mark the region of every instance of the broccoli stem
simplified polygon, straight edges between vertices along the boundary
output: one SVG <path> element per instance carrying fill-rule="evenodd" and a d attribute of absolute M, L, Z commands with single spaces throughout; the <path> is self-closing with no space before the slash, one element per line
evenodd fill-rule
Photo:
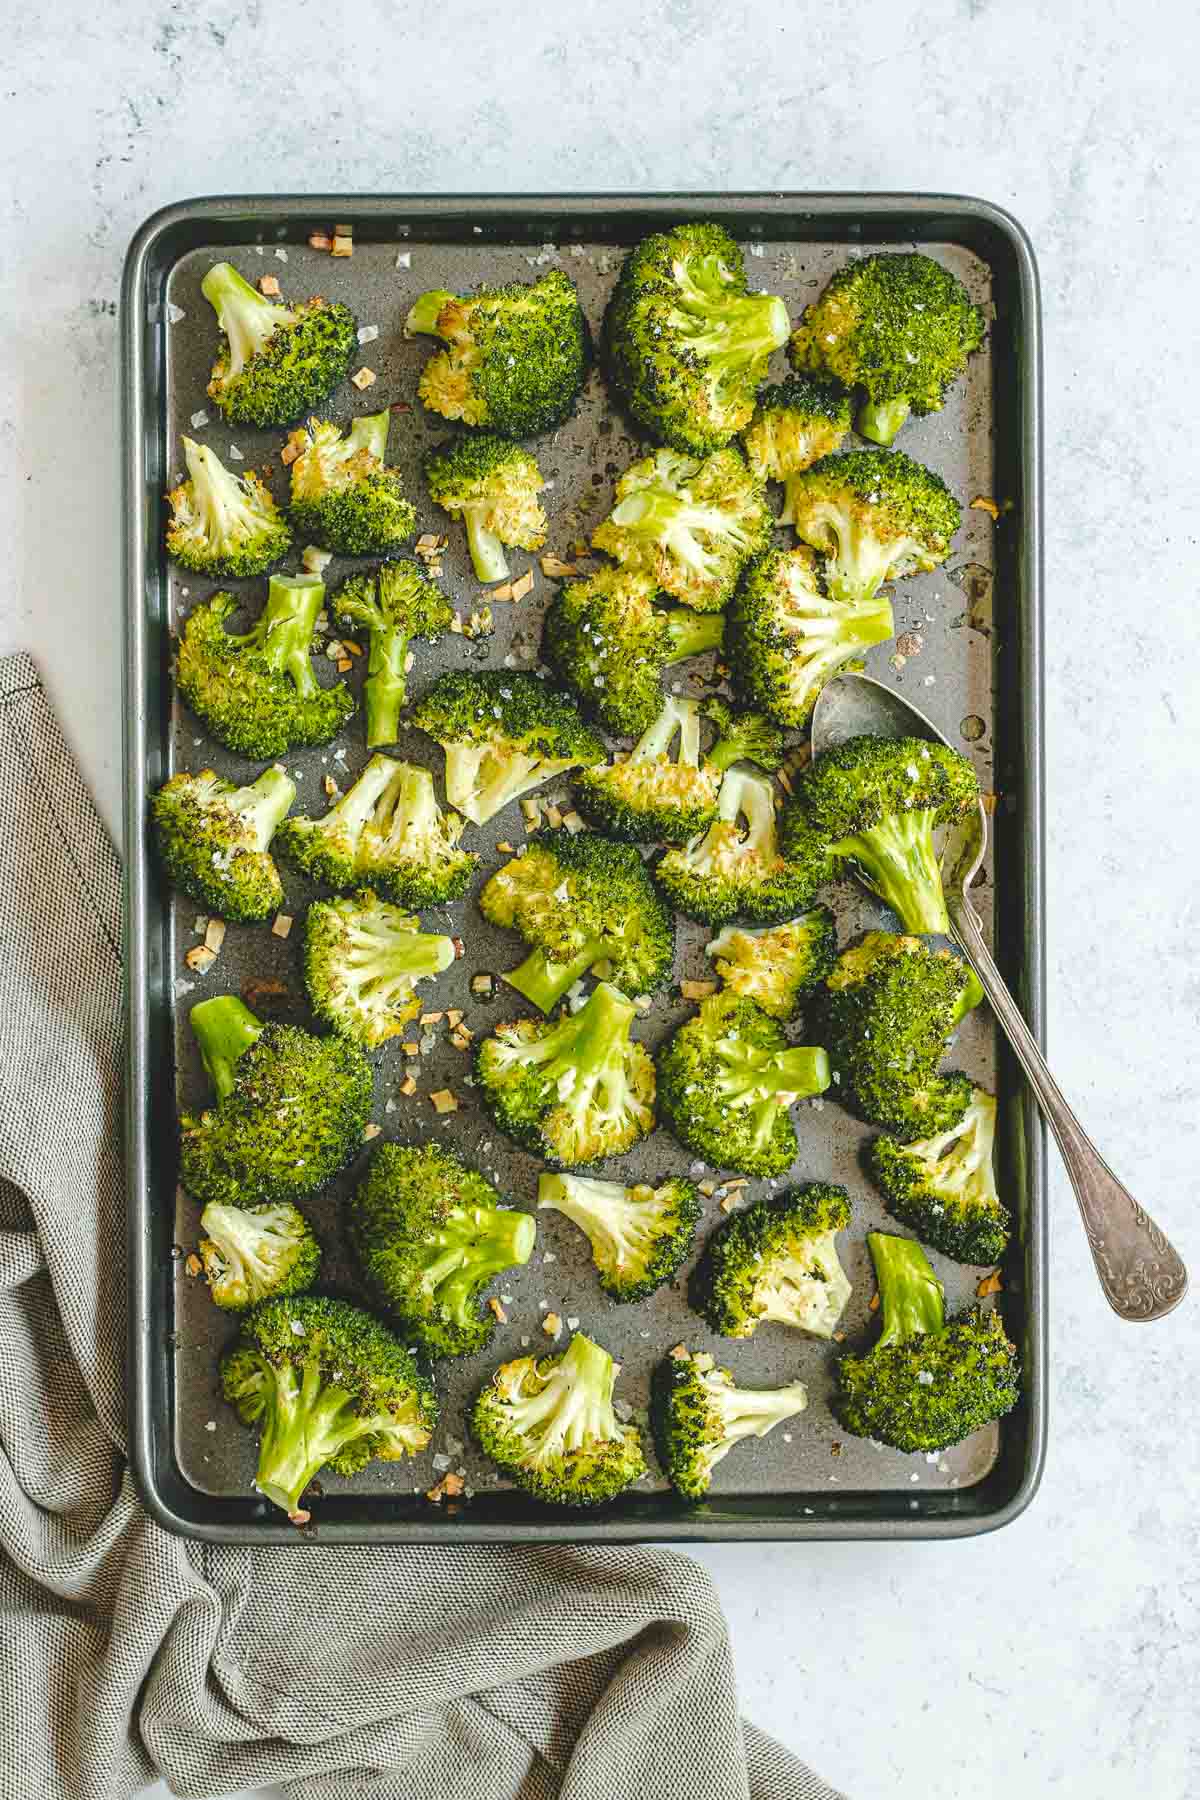
<path fill-rule="evenodd" d="M 713 1398 L 722 1421 L 723 1435 L 718 1454 L 711 1461 L 721 1460 L 733 1443 L 750 1436 L 761 1437 L 766 1435 L 773 1426 L 794 1416 L 807 1406 L 807 1390 L 804 1383 L 798 1381 L 777 1389 L 758 1390 L 754 1389 L 723 1388 Z M 786 1314 L 785 1322 L 793 1323 L 794 1312 Z"/>
<path fill-rule="evenodd" d="M 778 1053 L 747 1046 L 741 1039 L 723 1038 L 715 1045 L 724 1068 L 717 1084 L 721 1093 L 735 1104 L 743 1097 L 766 1098 L 783 1093 L 806 1097 L 824 1092 L 829 1087 L 830 1073 L 827 1053 L 821 1047 L 797 1046 Z"/>
<path fill-rule="evenodd" d="M 883 402 L 864 404 L 856 417 L 856 429 L 859 435 L 883 447 L 889 447 L 911 412 L 910 402 L 902 397 Z"/>
<path fill-rule="evenodd" d="M 317 693 L 318 687 L 311 663 L 311 644 L 317 618 L 324 600 L 324 584 L 319 576 L 271 576 L 267 602 L 259 619 L 249 633 L 230 639 L 233 643 L 254 648 L 273 672 L 288 675 L 302 698 Z"/>
<path fill-rule="evenodd" d="M 948 934 L 950 929 L 940 870 L 933 842 L 934 813 L 926 809 L 914 809 L 889 815 L 878 824 L 830 846 L 835 858 L 853 863 L 862 880 L 897 914 L 905 931 L 917 935 Z"/>
<path fill-rule="evenodd" d="M 391 415 L 388 408 L 379 413 L 363 416 L 353 421 L 345 441 L 347 458 L 359 450 L 365 450 L 382 463 L 384 459 Z"/>
<path fill-rule="evenodd" d="M 491 501 L 464 506 L 462 513 L 467 532 L 469 548 L 475 575 L 484 584 L 507 579 L 510 573 L 501 539 L 484 523 L 491 512 Z"/>
<path fill-rule="evenodd" d="M 769 857 L 776 849 L 775 809 L 774 797 L 768 779 L 734 765 L 724 776 L 718 800 L 718 819 L 727 822 L 735 822 L 743 815 L 747 822 L 747 847 Z"/>
<path fill-rule="evenodd" d="M 663 614 L 669 635 L 670 647 L 663 660 L 666 666 L 723 647 L 725 621 L 722 613 L 698 614 L 686 608 L 670 609 Z"/>
<path fill-rule="evenodd" d="M 922 1334 L 940 1332 L 944 1326 L 944 1294 L 923 1249 L 916 1241 L 888 1234 L 868 1232 L 868 1243 L 876 1273 L 881 1302 L 883 1327 L 877 1346 L 896 1344 Z"/>
<path fill-rule="evenodd" d="M 449 291 L 434 289 L 420 295 L 409 311 L 405 323 L 405 332 L 409 335 L 441 335 L 437 330 L 437 319 L 446 303 L 459 298 Z"/>
<path fill-rule="evenodd" d="M 251 498 L 242 479 L 224 467 L 213 450 L 186 437 L 181 440 L 196 509 L 203 515 L 206 535 L 220 546 L 235 545 L 240 538 L 263 532 L 266 522 L 262 503 Z"/>
<path fill-rule="evenodd" d="M 609 947 L 603 939 L 591 939 L 571 961 L 562 964 L 551 961 L 543 950 L 535 949 L 515 968 L 501 978 L 547 1015 L 572 986 L 590 970 L 593 964 L 604 959 L 609 953 Z"/>
<path fill-rule="evenodd" d="M 406 700 L 407 686 L 405 666 L 411 638 L 407 631 L 382 624 L 369 630 L 368 674 L 364 687 L 366 718 L 366 744 L 368 748 L 395 743 L 400 731 L 400 714 Z"/>
<path fill-rule="evenodd" d="M 353 1395 L 336 1385 L 322 1385 L 318 1362 L 306 1361 L 299 1386 L 293 1368 L 272 1368 L 274 1382 L 272 1397 L 266 1406 L 256 1481 L 261 1493 L 291 1516 L 297 1512 L 301 1495 L 323 1466 L 349 1442 L 379 1427 L 380 1421 L 357 1414 Z"/>
<path fill-rule="evenodd" d="M 700 758 L 700 709 L 697 701 L 667 696 L 659 715 L 636 743 L 630 760 L 655 760 L 668 754 L 677 731 L 680 737 L 678 762 L 681 766 L 698 767 Z"/>
<path fill-rule="evenodd" d="M 489 1208 L 478 1231 L 447 1245 L 442 1255 L 425 1270 L 422 1283 L 435 1292 L 439 1304 L 445 1307 L 460 1326 L 470 1327 L 475 1321 L 474 1302 L 479 1288 L 496 1275 L 514 1266 L 526 1263 L 532 1252 L 536 1234 L 536 1223 L 531 1214 Z"/>
<path fill-rule="evenodd" d="M 255 846 L 260 852 L 267 849 L 279 825 L 288 812 L 296 793 L 295 784 L 283 768 L 275 766 L 266 771 L 252 784 L 225 796 L 223 803 L 238 814 L 254 832 Z"/>
<path fill-rule="evenodd" d="M 264 1027 L 238 997 L 227 995 L 197 1003 L 190 1011 L 190 1023 L 199 1046 L 204 1066 L 219 1101 L 224 1099 L 234 1087 L 234 1066 L 237 1060 L 260 1036 Z"/>
<path fill-rule="evenodd" d="M 201 284 L 202 291 L 216 312 L 219 325 L 229 343 L 229 376 L 236 376 L 250 359 L 261 350 L 280 324 L 291 323 L 296 317 L 288 308 L 274 304 L 260 294 L 229 263 L 221 262 L 208 271 Z"/>

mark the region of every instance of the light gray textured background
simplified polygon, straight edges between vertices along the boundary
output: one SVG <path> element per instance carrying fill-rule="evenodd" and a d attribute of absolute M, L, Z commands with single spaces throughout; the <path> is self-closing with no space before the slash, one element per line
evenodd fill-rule
<path fill-rule="evenodd" d="M 107 818 L 116 823 L 120 780 L 116 308 L 120 259 L 138 220 L 163 203 L 192 193 L 311 188 L 386 191 L 768 187 L 934 189 L 981 194 L 1011 208 L 1031 232 L 1042 263 L 1047 341 L 1050 1034 L 1054 1063 L 1116 1163 L 1198 1266 L 1195 1225 L 1198 806 L 1184 772 L 1200 753 L 1195 564 L 1200 467 L 1195 274 L 1200 122 L 1192 76 L 1200 45 L 1194 7 L 979 0 L 773 6 L 620 0 L 552 9 L 521 0 L 496 11 L 444 0 L 431 27 L 381 2 L 187 5 L 157 0 L 20 9 L 4 5 L 0 292 L 3 467 L 0 532 L 9 563 L 0 603 L 0 645 L 35 653 Z M 859 1800 L 891 1795 L 1186 1800 L 1198 1794 L 1196 1303 L 1153 1328 L 1118 1327 L 1100 1298 L 1064 1183 L 1053 1183 L 1053 1411 L 1049 1474 L 1033 1510 L 1006 1533 L 961 1544 L 708 1550 L 732 1624 L 746 1709 Z"/>

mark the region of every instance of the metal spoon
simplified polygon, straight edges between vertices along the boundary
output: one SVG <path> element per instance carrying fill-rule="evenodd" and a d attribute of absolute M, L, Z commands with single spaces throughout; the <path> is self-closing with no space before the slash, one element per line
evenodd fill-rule
<path fill-rule="evenodd" d="M 1039 1105 L 1058 1143 L 1081 1213 L 1098 1276 L 1107 1300 L 1121 1318 L 1146 1322 L 1167 1315 L 1182 1299 L 1188 1286 L 1185 1266 L 1170 1242 L 1101 1158 L 1060 1090 L 986 946 L 979 918 L 967 895 L 987 851 L 988 817 L 981 803 L 951 835 L 942 856 L 947 906 L 954 938 L 980 980 L 996 1018 L 1024 1070 Z M 811 725 L 814 754 L 856 735 L 912 736 L 942 743 L 948 742 L 920 710 L 871 677 L 846 673 L 827 684 L 819 696 Z"/>

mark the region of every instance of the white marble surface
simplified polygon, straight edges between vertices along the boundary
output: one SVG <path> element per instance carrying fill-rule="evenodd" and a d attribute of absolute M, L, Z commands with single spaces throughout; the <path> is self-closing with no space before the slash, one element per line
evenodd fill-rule
<path fill-rule="evenodd" d="M 408 29 L 405 7 L 130 0 L 115 8 L 64 0 L 56 9 L 5 9 L 0 355 L 3 378 L 0 645 L 34 651 L 109 820 L 116 819 L 120 776 L 116 307 L 121 254 L 139 219 L 166 201 L 196 193 L 310 188 L 411 191 L 749 187 L 935 189 L 988 195 L 1022 218 L 1040 254 L 1046 303 L 1050 1031 L 1054 1062 L 1116 1162 L 1200 1266 L 1196 1218 L 1199 809 L 1191 769 L 1199 755 L 1196 554 L 1200 459 L 1195 270 L 1200 124 L 1192 81 L 1200 35 L 1192 5 L 978 0 L 774 6 L 677 0 L 654 10 L 631 0 L 554 9 L 519 0 L 498 12 L 444 0 L 437 31 Z M 1054 1174 L 1053 1415 L 1048 1475 L 1031 1513 L 1003 1534 L 954 1545 L 709 1549 L 733 1629 L 746 1710 L 860 1800 L 892 1795 L 1182 1800 L 1198 1794 L 1196 1303 L 1154 1328 L 1120 1328 L 1099 1298 L 1065 1184 Z"/>

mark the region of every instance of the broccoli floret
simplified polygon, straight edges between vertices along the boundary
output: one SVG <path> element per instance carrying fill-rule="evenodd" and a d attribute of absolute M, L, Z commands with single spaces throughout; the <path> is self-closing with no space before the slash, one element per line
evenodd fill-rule
<path fill-rule="evenodd" d="M 436 289 L 420 296 L 407 315 L 406 333 L 436 335 L 448 346 L 427 361 L 417 389 L 424 406 L 443 417 L 518 439 L 550 431 L 570 416 L 586 377 L 590 350 L 589 335 L 573 281 L 555 269 L 528 284 L 514 282 L 460 296 Z"/>
<path fill-rule="evenodd" d="M 452 937 L 421 932 L 417 918 L 364 889 L 344 898 L 314 903 L 308 910 L 305 932 L 305 985 L 316 1017 L 333 1031 L 371 1050 L 400 1033 L 422 1007 L 416 993 L 417 983 L 448 969 L 456 954 Z"/>
<path fill-rule="evenodd" d="M 737 450 L 729 448 L 698 459 L 663 449 L 631 466 L 617 482 L 615 509 L 593 534 L 592 545 L 612 555 L 621 565 L 651 577 L 664 591 L 700 612 L 719 612 L 728 604 L 745 564 L 768 544 L 773 522 L 762 488 Z"/>
<path fill-rule="evenodd" d="M 547 521 L 537 495 L 546 484 L 534 457 L 502 437 L 480 433 L 463 437 L 445 449 L 428 454 L 424 467 L 431 497 L 440 508 L 465 522 L 473 568 L 480 582 L 488 583 L 506 579 L 510 573 L 503 546 L 516 546 L 533 552 L 545 543 Z"/>
<path fill-rule="evenodd" d="M 602 767 L 584 770 L 576 778 L 577 803 L 586 818 L 602 830 L 628 842 L 685 844 L 714 819 L 722 775 L 719 766 L 701 754 L 701 703 L 693 699 L 664 696 L 658 717 L 644 733 L 628 756 Z M 670 753 L 677 737 L 678 758 Z"/>
<path fill-rule="evenodd" d="M 443 814 L 438 806 L 432 777 L 426 769 L 376 754 L 356 781 L 321 819 L 298 815 L 286 820 L 277 837 L 277 845 L 311 880 L 345 891 L 366 882 L 400 905 L 416 908 L 440 904 L 463 896 L 479 858 L 457 847 L 464 821 L 454 812 Z"/>
<path fill-rule="evenodd" d="M 763 1320 L 780 1323 L 827 1339 L 832 1338 L 852 1289 L 838 1258 L 836 1235 L 850 1225 L 849 1197 L 842 1186 L 814 1182 L 753 1203 L 726 1219 L 711 1236 L 692 1280 L 692 1302 L 714 1331 L 733 1338 L 750 1338 Z"/>
<path fill-rule="evenodd" d="M 583 711 L 615 734 L 636 736 L 651 727 L 662 703 L 662 673 L 679 661 L 722 647 L 725 620 L 721 614 L 697 614 L 688 607 L 657 611 L 652 605 L 658 585 L 650 575 L 632 569 L 606 567 L 585 580 L 567 583 L 545 614 L 541 652 L 554 673 L 573 690 Z"/>
<path fill-rule="evenodd" d="M 888 1135 L 875 1138 L 867 1149 L 870 1170 L 885 1197 L 889 1211 L 927 1243 L 956 1261 L 979 1265 L 998 1262 L 1006 1251 L 1012 1217 L 998 1197 L 993 1168 L 996 1098 L 982 1089 L 973 1088 L 967 1110 L 958 1124 L 927 1139 L 905 1144 Z"/>
<path fill-rule="evenodd" d="M 699 1191 L 691 1181 L 672 1178 L 656 1188 L 644 1184 L 628 1188 L 618 1181 L 606 1181 L 546 1172 L 539 1177 L 538 1206 L 562 1213 L 587 1235 L 602 1288 L 617 1302 L 633 1302 L 646 1298 L 674 1276 L 690 1252 L 703 1207 Z"/>
<path fill-rule="evenodd" d="M 941 409 L 945 393 L 983 339 L 983 318 L 959 280 L 937 262 L 920 253 L 878 253 L 852 262 L 836 273 L 819 299 L 807 308 L 789 343 L 789 356 L 795 368 L 830 377 L 865 396 L 855 424 L 860 435 L 885 446 L 891 443 L 910 412 L 922 415 Z"/>
<path fill-rule="evenodd" d="M 287 424 L 323 401 L 346 374 L 357 345 L 356 319 L 345 306 L 318 297 L 289 306 L 269 300 L 255 290 L 229 263 L 217 263 L 204 277 L 200 288 L 216 312 L 223 339 L 208 385 L 208 394 L 229 421 L 263 427 Z"/>
<path fill-rule="evenodd" d="M 246 1315 L 239 1337 L 221 1359 L 222 1394 L 245 1425 L 259 1428 L 261 1442 L 255 1486 L 296 1523 L 306 1523 L 310 1515 L 300 1502 L 305 1489 L 324 1467 L 342 1476 L 352 1476 L 373 1460 L 394 1461 L 423 1451 L 432 1436 L 438 1411 L 434 1390 L 405 1346 L 373 1316 L 340 1299 L 304 1295 L 266 1301 Z"/>
<path fill-rule="evenodd" d="M 614 1411 L 612 1395 L 619 1368 L 607 1351 L 577 1332 L 564 1354 L 538 1359 L 530 1355 L 502 1365 L 478 1395 L 471 1416 L 472 1429 L 484 1453 L 524 1489 L 549 1504 L 583 1507 L 609 1502 L 647 1472 L 640 1434 L 635 1424 L 622 1424 Z"/>
<path fill-rule="evenodd" d="M 224 1310 L 240 1311 L 269 1298 L 299 1293 L 313 1286 L 320 1268 L 321 1250 L 313 1229 L 302 1213 L 290 1203 L 268 1203 L 247 1207 L 211 1202 L 203 1210 L 200 1222 L 204 1235 L 198 1247 L 213 1301 Z"/>
<path fill-rule="evenodd" d="M 527 1149 L 559 1168 L 583 1165 L 626 1152 L 654 1128 L 655 1073 L 652 1058 L 629 1034 L 637 1010 L 614 986 L 601 981 L 578 1012 L 567 1012 L 554 1021 L 524 1019 L 500 1025 L 479 1044 L 476 1060 L 477 1079 L 485 1105 L 499 1127 Z"/>
<path fill-rule="evenodd" d="M 349 1206 L 349 1229 L 355 1252 L 370 1287 L 403 1336 L 422 1345 L 433 1356 L 461 1356 L 485 1349 L 496 1326 L 492 1315 L 479 1310 L 483 1289 L 498 1273 L 529 1261 L 536 1235 L 536 1223 L 529 1213 L 502 1208 L 499 1196 L 485 1179 L 444 1146 L 380 1145 Z"/>
<path fill-rule="evenodd" d="M 282 768 L 267 769 L 253 784 L 240 789 L 220 779 L 212 770 L 174 775 L 155 795 L 150 805 L 157 851 L 168 881 L 202 907 L 227 919 L 243 923 L 264 919 L 278 911 L 283 901 L 283 887 L 269 849 L 279 825 L 295 797 L 296 785 Z"/>
<path fill-rule="evenodd" d="M 975 1431 L 1010 1412 L 1020 1398 L 1020 1369 L 1016 1347 L 1008 1340 L 1000 1313 L 974 1305 L 946 1320 L 943 1291 L 919 1243 L 878 1232 L 867 1234 L 880 1294 L 882 1330 L 873 1348 L 862 1353 L 846 1352 L 839 1362 L 833 1411 L 847 1431 L 903 1451 L 930 1454 L 951 1447 Z"/>
<path fill-rule="evenodd" d="M 882 1126 L 901 1142 L 913 1142 L 953 1128 L 962 1121 L 971 1099 L 972 1081 L 962 1073 L 938 1074 L 939 1061 L 959 1021 L 982 999 L 982 990 L 970 969 L 947 949 L 933 950 L 920 939 L 873 931 L 840 955 L 827 981 L 822 1010 L 822 1033 L 840 1082 L 839 1097 L 870 1122 Z"/>
<path fill-rule="evenodd" d="M 779 1024 L 750 1000 L 726 989 L 703 1000 L 697 1013 L 683 1023 L 657 1052 L 658 1091 L 664 1118 L 684 1147 L 713 1165 L 755 1176 L 777 1176 L 790 1167 L 799 1145 L 787 1108 L 797 1099 L 824 1093 L 830 1082 L 829 1063 L 823 1048 L 789 1045 Z"/>
<path fill-rule="evenodd" d="M 252 628 L 244 634 L 229 634 L 223 621 L 242 603 L 226 591 L 196 605 L 186 619 L 178 650 L 176 678 L 180 695 L 224 747 L 257 761 L 272 759 L 294 747 L 330 743 L 354 709 L 354 702 L 343 681 L 325 689 L 318 684 L 312 668 L 311 645 L 317 618 L 324 603 L 324 584 L 318 576 L 272 577 L 266 604 Z"/>
<path fill-rule="evenodd" d="M 784 521 L 792 523 L 798 536 L 822 555 L 825 584 L 832 599 L 863 604 L 873 599 L 881 584 L 935 568 L 945 560 L 961 521 L 961 505 L 937 474 L 899 452 L 865 450 L 826 458 L 787 481 Z"/>
<path fill-rule="evenodd" d="M 399 715 L 407 696 L 406 663 L 411 643 L 417 639 L 434 639 L 449 629 L 455 614 L 445 596 L 411 561 L 383 563 L 377 570 L 352 576 L 333 596 L 331 604 L 339 627 L 345 631 L 367 631 L 370 644 L 367 678 L 364 689 L 366 712 L 366 740 L 368 748 L 394 743 L 399 733 Z"/>
<path fill-rule="evenodd" d="M 292 535 L 267 486 L 251 470 L 240 476 L 225 468 L 213 450 L 184 436 L 182 441 L 188 476 L 166 496 L 172 512 L 165 535 L 168 553 L 187 570 L 209 577 L 243 578 L 260 575 L 287 553 Z"/>
<path fill-rule="evenodd" d="M 783 725 L 798 728 L 807 722 L 822 686 L 846 667 L 857 663 L 868 648 L 891 639 L 895 628 L 891 600 L 880 595 L 862 600 L 837 599 L 822 592 L 806 549 L 788 551 L 770 550 L 751 565 L 738 590 L 728 615 L 728 652 L 739 690 Z"/>
<path fill-rule="evenodd" d="M 946 746 L 920 739 L 861 736 L 849 739 L 814 759 L 783 811 L 782 841 L 785 854 L 802 857 L 814 838 L 825 844 L 834 872 L 852 872 L 897 914 L 905 931 L 914 934 L 949 934 L 949 924 L 939 863 L 934 844 L 934 829 L 959 818 L 978 802 L 978 782 L 969 760 Z"/>
<path fill-rule="evenodd" d="M 837 451 L 851 427 L 850 397 L 843 388 L 805 375 L 795 375 L 761 394 L 751 423 L 741 436 L 749 466 L 758 479 L 782 481 Z"/>
<path fill-rule="evenodd" d="M 786 305 L 779 297 L 749 292 L 741 251 L 721 225 L 696 222 L 644 238 L 627 256 L 605 318 L 604 345 L 608 375 L 617 394 L 640 426 L 654 437 L 681 450 L 703 453 L 724 445 L 749 422 L 770 355 L 786 341 L 791 326 Z"/>
<path fill-rule="evenodd" d="M 412 724 L 435 739 L 446 753 L 446 791 L 449 802 L 475 824 L 484 824 L 510 802 L 571 769 L 604 761 L 603 741 L 585 725 L 573 702 L 530 673 L 484 672 L 448 672 L 437 679 L 413 710 Z"/>
<path fill-rule="evenodd" d="M 686 1500 L 701 1501 L 710 1487 L 714 1468 L 741 1439 L 765 1437 L 775 1426 L 796 1416 L 807 1407 L 807 1388 L 798 1380 L 776 1389 L 759 1390 L 737 1387 L 729 1370 L 718 1367 L 708 1352 L 691 1352 L 680 1346 L 661 1361 L 653 1377 L 651 1418 L 660 1461 L 674 1489 Z"/>
<path fill-rule="evenodd" d="M 289 452 L 298 452 L 291 464 L 290 516 L 299 536 L 346 556 L 382 553 L 395 549 L 413 534 L 417 522 L 414 506 L 404 495 L 400 472 L 384 465 L 391 411 L 354 419 L 344 437 L 336 424 L 314 418 L 291 434 Z"/>
<path fill-rule="evenodd" d="M 671 903 L 686 915 L 716 927 L 740 915 L 765 924 L 785 919 L 808 905 L 817 887 L 829 876 L 829 860 L 818 840 L 798 847 L 796 854 L 786 860 L 779 847 L 775 815 L 775 796 L 768 778 L 737 764 L 725 776 L 718 799 L 717 818 L 704 834 L 684 847 L 668 849 L 654 869 L 654 878 Z"/>
<path fill-rule="evenodd" d="M 547 1014 L 583 974 L 597 968 L 629 995 L 640 995 L 662 986 L 670 977 L 674 951 L 674 927 L 671 915 L 656 892 L 637 850 L 593 833 L 560 834 L 535 840 L 491 877 L 479 896 L 480 911 L 493 924 L 519 931 L 532 948 L 530 956 L 503 979 Z"/>
<path fill-rule="evenodd" d="M 182 1113 L 180 1175 L 184 1187 L 201 1201 L 241 1206 L 295 1200 L 321 1187 L 352 1159 L 361 1142 L 374 1095 L 371 1065 L 361 1050 L 338 1037 L 319 1039 L 295 1026 L 260 1023 L 239 998 L 222 996 L 194 1005 L 189 1018 L 217 1101 L 200 1114 Z"/>
<path fill-rule="evenodd" d="M 705 948 L 726 988 L 754 1001 L 774 1018 L 786 1022 L 797 1017 L 804 995 L 819 987 L 830 973 L 837 955 L 837 938 L 834 917 L 826 906 L 818 906 L 786 922 L 759 928 L 728 924 Z"/>
<path fill-rule="evenodd" d="M 784 734 L 777 724 L 759 712 L 736 710 L 717 696 L 703 705 L 703 714 L 716 729 L 718 738 L 708 753 L 708 759 L 724 772 L 736 762 L 744 760 L 755 763 L 769 773 L 775 773 L 784 758 Z"/>

